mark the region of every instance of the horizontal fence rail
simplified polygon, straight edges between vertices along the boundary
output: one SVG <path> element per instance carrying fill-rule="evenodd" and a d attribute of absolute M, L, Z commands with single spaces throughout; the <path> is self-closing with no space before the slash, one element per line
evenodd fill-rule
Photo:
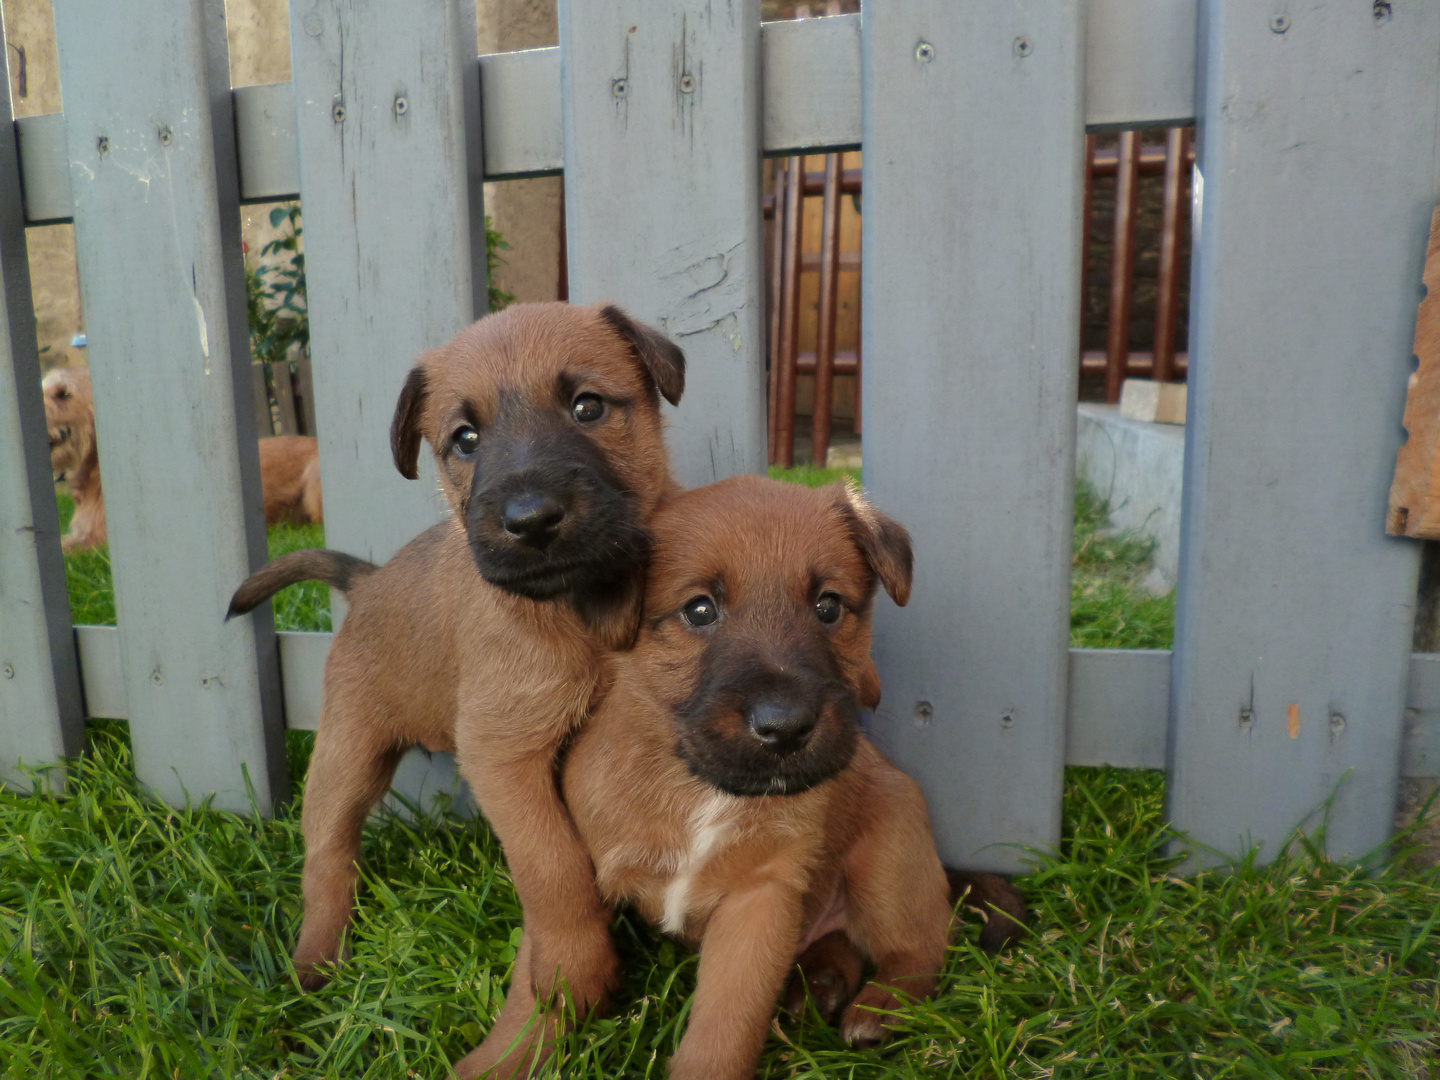
<path fill-rule="evenodd" d="M 1069 683 L 1065 761 L 1066 765 L 1161 769 L 1165 768 L 1171 650 L 1073 648 L 1069 650 Z M 1440 653 L 1414 653 L 1410 659 L 1401 776 L 1415 778 L 1440 778 Z M 330 633 L 282 631 L 277 633 L 287 724 L 293 730 L 313 730 L 318 726 L 324 663 L 334 636 Z M 121 673 L 118 628 L 106 626 L 76 626 L 75 631 L 88 717 L 128 720 L 129 712 Z"/>
<path fill-rule="evenodd" d="M 1190 123 L 1194 113 L 1195 0 L 1097 0 L 1089 6 L 1086 124 L 1091 131 Z M 860 15 L 845 15 L 761 24 L 763 107 L 761 137 L 767 155 L 859 148 L 861 142 Z M 481 56 L 480 69 L 485 179 L 491 181 L 560 173 L 563 169 L 559 47 Z M 297 198 L 300 190 L 294 88 L 288 83 L 235 87 L 233 97 L 242 202 L 274 201 Z M 17 120 L 27 223 L 36 224 L 66 222 L 72 215 L 63 115 L 49 114 Z"/>

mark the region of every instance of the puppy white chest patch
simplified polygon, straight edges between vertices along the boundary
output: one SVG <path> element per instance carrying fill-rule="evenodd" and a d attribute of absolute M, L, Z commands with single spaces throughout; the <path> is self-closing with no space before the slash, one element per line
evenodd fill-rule
<path fill-rule="evenodd" d="M 734 821 L 727 818 L 727 813 L 737 802 L 735 797 L 717 791 L 710 794 L 697 806 L 688 823 L 689 847 L 680 859 L 674 876 L 666 886 L 661 930 L 677 934 L 683 931 L 694 879 L 713 855 L 722 849 L 734 827 Z"/>

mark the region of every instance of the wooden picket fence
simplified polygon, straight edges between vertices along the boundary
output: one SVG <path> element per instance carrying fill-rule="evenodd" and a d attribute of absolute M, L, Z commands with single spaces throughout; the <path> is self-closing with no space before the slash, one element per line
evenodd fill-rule
<path fill-rule="evenodd" d="M 1004 869 L 1059 838 L 1062 768 L 1068 763 L 1167 768 L 1169 815 L 1206 861 L 1257 843 L 1264 858 L 1328 799 L 1328 850 L 1355 857 L 1388 835 L 1399 775 L 1440 775 L 1440 658 L 1410 654 L 1418 551 L 1383 532 L 1436 174 L 1432 147 L 1440 105 L 1440 5 L 1319 0 L 1283 14 L 1248 0 L 1064 0 L 1032 5 L 880 0 L 860 14 L 760 25 L 757 0 L 560 0 L 560 47 L 474 58 L 474 6 L 457 0 L 324 0 L 290 7 L 293 84 L 230 88 L 219 0 L 64 0 L 55 6 L 64 114 L 0 124 L 0 266 L 4 287 L 0 429 L 0 767 L 7 775 L 78 752 L 85 715 L 128 717 L 140 779 L 166 800 L 212 796 L 221 809 L 268 805 L 286 795 L 282 729 L 313 726 L 327 635 L 274 634 L 268 614 L 222 622 L 230 590 L 264 559 L 238 221 L 239 202 L 299 197 L 303 203 L 317 422 L 329 544 L 381 560 L 441 513 L 433 479 L 407 484 L 390 465 L 386 426 L 407 365 L 484 310 L 483 181 L 564 172 L 570 298 L 615 301 L 674 336 L 690 356 L 690 385 L 669 429 L 676 476 L 690 485 L 764 467 L 767 447 L 760 158 L 863 148 L 863 384 L 866 487 L 916 538 L 917 573 L 910 607 L 877 606 L 875 649 L 886 692 L 872 735 L 925 788 L 944 857 Z M 1085 133 L 1193 123 L 1197 124 L 1187 454 L 1175 652 L 1067 649 Z M 26 264 L 25 226 L 73 219 L 105 473 L 119 627 L 71 629 L 48 468 Z"/>

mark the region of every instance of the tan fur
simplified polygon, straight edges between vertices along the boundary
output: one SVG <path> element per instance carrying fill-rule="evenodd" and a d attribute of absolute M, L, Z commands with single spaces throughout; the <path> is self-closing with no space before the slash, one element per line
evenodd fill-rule
<path fill-rule="evenodd" d="M 558 795 L 555 758 L 602 690 L 602 653 L 632 641 L 638 616 L 638 576 L 624 610 L 587 623 L 566 600 L 531 601 L 486 583 L 473 562 L 465 525 L 475 466 L 447 452 L 457 423 L 484 425 L 503 397 L 545 415 L 557 409 L 556 379 L 574 377 L 578 386 L 629 403 L 588 434 L 635 500 L 644 521 L 670 484 L 654 377 L 598 309 L 552 303 L 517 305 L 481 320 L 417 362 L 422 395 L 402 394 L 393 436 L 398 464 L 410 475 L 421 435 L 435 448 L 441 487 L 456 514 L 421 534 L 382 567 L 356 574 L 353 567 L 299 568 L 290 555 L 242 586 L 243 611 L 287 581 L 324 574 L 348 581 L 349 612 L 331 647 L 325 673 L 323 703 L 301 816 L 307 853 L 303 873 L 304 921 L 293 959 L 303 984 L 311 988 L 327 977 L 326 965 L 339 959 L 356 883 L 362 825 L 370 808 L 389 786 L 398 757 L 411 745 L 456 753 L 459 769 L 505 849 L 514 883 L 536 934 L 521 958 L 515 981 L 549 995 L 558 971 L 568 986 L 570 1004 L 582 1013 L 605 998 L 618 973 L 604 906 L 596 893 L 590 860 Z M 317 567 L 334 558 L 320 552 Z"/>
<path fill-rule="evenodd" d="M 952 914 L 946 878 L 935 850 L 924 801 L 916 785 L 863 740 L 840 775 L 794 796 L 731 796 L 692 775 L 676 752 L 676 706 L 689 698 L 705 661 L 706 637 L 683 624 L 678 613 L 688 600 L 723 579 L 724 614 L 733 632 L 777 639 L 813 609 L 817 587 L 858 600 L 829 633 L 829 646 L 850 692 L 861 700 L 879 698 L 870 654 L 870 601 L 878 575 L 894 597 L 909 595 L 909 539 L 845 488 L 811 491 L 746 476 L 674 496 L 651 521 L 656 541 L 640 638 L 632 651 L 612 657 L 613 685 L 567 755 L 563 778 L 565 800 L 593 858 L 599 887 L 607 902 L 629 902 L 645 918 L 700 948 L 698 983 L 686 1033 L 669 1067 L 674 1080 L 738 1080 L 752 1075 L 782 988 L 796 962 L 823 961 L 827 976 L 843 983 L 842 1035 L 858 1043 L 885 1035 L 883 1010 L 932 993 L 943 961 Z M 537 1003 L 528 981 L 517 979 L 488 1041 L 455 1069 L 458 1077 L 519 1072 L 546 1054 L 541 1040 L 521 1034 Z M 878 965 L 874 978 L 855 998 L 863 956 Z M 537 931 L 526 908 L 525 946 Z M 532 1030 L 551 1033 L 560 1022 L 552 1018 Z"/>
<path fill-rule="evenodd" d="M 67 479 L 75 508 L 68 533 L 62 539 L 62 551 L 72 551 L 98 546 L 106 542 L 107 532 L 89 371 L 83 366 L 52 369 L 41 381 L 53 471 L 57 479 Z M 258 444 L 264 512 L 267 525 L 287 520 L 299 523 L 323 521 L 317 441 L 309 436 L 261 437 Z"/>

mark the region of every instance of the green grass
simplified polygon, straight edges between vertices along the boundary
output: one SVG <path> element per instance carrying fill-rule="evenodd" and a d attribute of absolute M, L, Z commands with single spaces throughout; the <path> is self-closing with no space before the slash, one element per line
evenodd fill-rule
<path fill-rule="evenodd" d="M 435 1078 L 482 1036 L 502 999 L 517 939 L 520 912 L 496 845 L 482 823 L 380 816 L 364 832 L 365 876 L 353 937 L 354 954 L 324 991 L 301 994 L 286 959 L 299 921 L 299 799 L 270 819 L 167 807 L 144 795 L 134 778 L 125 724 L 96 721 L 66 799 L 0 791 L 0 1077 Z M 901 1012 L 898 1038 L 881 1050 L 851 1051 L 812 1016 L 777 1024 L 758 1075 L 777 1078 L 1372 1077 L 1434 1080 L 1440 1045 L 1440 870 L 1404 870 L 1400 861 L 1358 869 L 1327 862 L 1318 836 L 1300 837 L 1277 864 L 1180 878 L 1162 815 L 1163 774 L 1105 769 L 1069 769 L 1060 850 L 1032 853 L 1033 870 L 1018 880 L 1034 908 L 1031 937 L 998 959 L 977 951 L 973 922 L 951 950 L 939 996 Z M 696 969 L 695 957 L 622 913 L 614 925 L 627 979 L 609 1018 L 586 1023 L 565 1045 L 561 1063 L 567 1077 L 660 1076 L 683 1027 Z M 1132 537 L 1104 535 L 1102 509 L 1083 491 L 1077 509 L 1076 588 L 1124 598 L 1149 555 Z M 308 746 L 298 734 L 291 755 L 292 775 L 301 784 Z M 1111 614 L 1111 637 L 1135 636 L 1136 617 Z M 271 532 L 271 552 L 320 540 Z M 314 602 L 292 618 L 317 621 Z"/>
<path fill-rule="evenodd" d="M 481 1037 L 499 1005 L 514 954 L 520 912 L 493 838 L 479 823 L 387 816 L 366 828 L 365 879 L 353 937 L 354 954 L 327 988 L 309 996 L 296 990 L 286 956 L 299 920 L 300 831 L 294 807 L 271 819 L 164 807 L 138 791 L 122 724 L 98 722 L 67 800 L 0 792 L 0 1075 L 8 1077 L 435 1077 Z M 1068 774 L 1063 846 L 1019 881 L 1035 908 L 1032 937 L 998 960 L 976 950 L 973 923 L 951 950 L 940 996 L 902 1011 L 900 1036 L 880 1051 L 851 1051 L 813 1017 L 782 1021 L 768 1043 L 759 1075 L 773 1077 L 1424 1077 L 1440 1050 L 1440 872 L 1366 874 L 1330 863 L 1303 843 L 1280 865 L 1181 879 L 1164 857 L 1160 775 L 1077 768 Z M 587 1023 L 565 1046 L 565 1076 L 659 1076 L 681 1030 L 696 971 L 695 957 L 623 915 L 614 924 L 627 979 L 610 1018 Z"/>
<path fill-rule="evenodd" d="M 115 625 L 116 617 L 108 546 L 67 554 L 65 558 L 72 622 L 82 625 Z M 327 631 L 332 630 L 327 587 L 317 582 L 304 582 L 282 590 L 273 600 L 276 629 Z M 324 546 L 324 526 L 315 524 L 299 525 L 284 523 L 267 528 L 268 556 L 272 558 L 302 548 Z M 68 494 L 57 493 L 61 532 L 67 529 L 74 507 Z"/>

